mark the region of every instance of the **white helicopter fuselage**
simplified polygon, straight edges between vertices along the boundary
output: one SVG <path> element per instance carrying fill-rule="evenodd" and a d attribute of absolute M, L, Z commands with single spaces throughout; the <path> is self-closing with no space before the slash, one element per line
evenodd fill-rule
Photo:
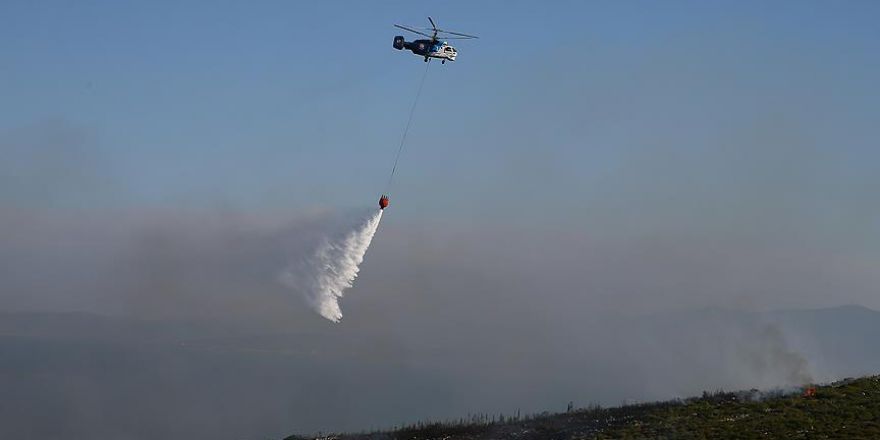
<path fill-rule="evenodd" d="M 457 55 L 457 51 L 454 47 L 443 42 L 441 46 L 429 54 L 430 57 L 451 61 L 455 61 Z"/>

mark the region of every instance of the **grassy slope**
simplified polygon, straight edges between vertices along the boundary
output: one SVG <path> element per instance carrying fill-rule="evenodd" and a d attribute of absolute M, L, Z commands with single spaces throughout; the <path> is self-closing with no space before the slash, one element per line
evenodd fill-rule
<path fill-rule="evenodd" d="M 350 434 L 330 437 L 342 439 L 493 439 L 505 438 L 526 439 L 600 439 L 635 438 L 716 439 L 783 438 L 849 438 L 880 439 L 880 375 L 819 386 L 815 397 L 803 397 L 799 392 L 755 401 L 749 393 L 714 393 L 683 401 L 672 401 L 602 409 L 585 409 L 562 414 L 536 416 L 525 420 L 507 420 L 490 423 L 467 423 L 421 424 L 392 431 L 367 434 Z"/>

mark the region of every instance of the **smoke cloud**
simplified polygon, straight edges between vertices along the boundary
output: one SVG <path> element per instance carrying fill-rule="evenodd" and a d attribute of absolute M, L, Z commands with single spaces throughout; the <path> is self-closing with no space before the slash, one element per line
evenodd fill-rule
<path fill-rule="evenodd" d="M 339 322 L 343 316 L 338 302 L 345 290 L 351 287 L 358 274 L 360 266 L 380 223 L 383 211 L 379 210 L 367 218 L 358 226 L 334 238 L 326 237 L 322 240 L 314 253 L 301 259 L 292 265 L 281 274 L 281 281 L 287 286 L 301 293 L 309 305 L 322 316 L 333 322 Z"/>

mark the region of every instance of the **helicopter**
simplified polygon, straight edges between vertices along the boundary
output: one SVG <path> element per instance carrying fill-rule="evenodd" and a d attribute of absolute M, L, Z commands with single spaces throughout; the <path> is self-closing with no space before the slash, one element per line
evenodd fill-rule
<path fill-rule="evenodd" d="M 430 58 L 435 58 L 440 59 L 443 65 L 447 61 L 455 61 L 457 54 L 457 50 L 446 42 L 438 38 L 438 34 L 445 39 L 476 39 L 476 36 L 455 32 L 438 29 L 431 17 L 427 17 L 432 27 L 432 28 L 417 29 L 396 24 L 393 26 L 423 36 L 430 38 L 428 39 L 418 39 L 411 42 L 406 42 L 404 36 L 395 36 L 393 42 L 393 48 L 400 50 L 406 49 L 417 55 L 424 57 L 424 61 L 428 62 Z M 432 32 L 432 34 L 425 33 Z"/>

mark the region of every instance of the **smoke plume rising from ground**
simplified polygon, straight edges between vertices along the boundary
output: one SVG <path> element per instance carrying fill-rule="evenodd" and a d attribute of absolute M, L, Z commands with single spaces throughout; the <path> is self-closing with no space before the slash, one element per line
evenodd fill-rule
<path fill-rule="evenodd" d="M 360 265 L 381 221 L 383 210 L 378 210 L 354 229 L 347 231 L 336 237 L 324 237 L 313 254 L 302 258 L 282 273 L 281 280 L 284 284 L 302 294 L 310 306 L 323 317 L 334 322 L 339 322 L 343 316 L 338 302 L 345 290 L 351 287 L 358 274 Z"/>

